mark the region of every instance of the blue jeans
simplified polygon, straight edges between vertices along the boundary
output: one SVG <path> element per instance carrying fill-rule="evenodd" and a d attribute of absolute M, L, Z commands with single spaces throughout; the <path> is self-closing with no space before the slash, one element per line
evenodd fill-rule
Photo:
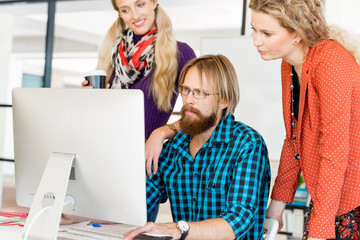
<path fill-rule="evenodd" d="M 159 205 L 158 205 L 154 208 L 153 212 L 147 214 L 147 222 L 155 222 L 159 211 Z"/>

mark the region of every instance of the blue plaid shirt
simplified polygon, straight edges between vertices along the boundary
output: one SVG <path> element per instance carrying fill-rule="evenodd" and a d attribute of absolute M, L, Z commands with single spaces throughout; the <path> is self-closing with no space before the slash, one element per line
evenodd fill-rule
<path fill-rule="evenodd" d="M 169 198 L 173 220 L 198 221 L 215 218 L 224 218 L 233 229 L 237 239 L 263 239 L 263 226 L 267 204 L 270 182 L 270 168 L 266 145 L 260 134 L 245 124 L 235 121 L 233 115 L 229 114 L 226 118 L 222 119 L 212 134 L 210 138 L 197 153 L 194 159 L 190 156 L 189 147 L 191 137 L 181 132 L 172 140 L 165 143 L 159 161 L 159 170 L 153 177 L 147 179 L 147 196 L 148 214 L 152 212 L 158 203 L 163 203 Z"/>

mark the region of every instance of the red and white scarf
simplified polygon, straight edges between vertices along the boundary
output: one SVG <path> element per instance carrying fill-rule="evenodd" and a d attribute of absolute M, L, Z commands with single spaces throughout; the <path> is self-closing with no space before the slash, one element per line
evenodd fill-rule
<path fill-rule="evenodd" d="M 115 42 L 114 46 L 112 50 L 112 57 L 111 62 L 115 72 L 115 77 L 111 88 L 127 88 L 135 82 L 140 76 L 142 71 L 145 71 L 143 76 L 147 76 L 151 71 L 154 65 L 153 62 L 154 62 L 155 48 L 154 46 L 157 35 L 157 28 L 153 29 L 145 35 L 135 44 L 134 37 L 134 33 L 129 27 L 119 36 Z"/>

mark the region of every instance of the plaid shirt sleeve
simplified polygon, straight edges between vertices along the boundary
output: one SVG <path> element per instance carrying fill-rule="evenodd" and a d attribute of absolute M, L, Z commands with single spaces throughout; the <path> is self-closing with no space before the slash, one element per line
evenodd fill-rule
<path fill-rule="evenodd" d="M 262 239 L 263 227 L 263 220 L 258 218 L 265 218 L 266 205 L 268 197 L 270 178 L 267 149 L 264 141 L 259 135 L 255 134 L 247 144 L 241 148 L 236 160 L 235 169 L 233 173 L 231 185 L 228 190 L 227 202 L 227 206 L 220 216 L 227 221 L 233 229 L 237 239 L 242 239 L 247 235 L 246 239 Z M 250 227 L 255 229 L 258 231 L 249 231 Z"/>
<path fill-rule="evenodd" d="M 146 184 L 147 206 L 147 212 L 148 216 L 151 215 L 151 214 L 159 203 L 164 203 L 166 202 L 168 198 L 166 188 L 166 186 L 162 179 L 161 174 L 159 169 L 157 173 L 152 176 L 152 178 L 147 178 Z M 163 159 L 163 155 L 170 152 L 171 149 L 169 144 L 165 143 L 163 149 L 162 153 L 159 158 L 159 164 L 161 164 L 161 159 Z"/>

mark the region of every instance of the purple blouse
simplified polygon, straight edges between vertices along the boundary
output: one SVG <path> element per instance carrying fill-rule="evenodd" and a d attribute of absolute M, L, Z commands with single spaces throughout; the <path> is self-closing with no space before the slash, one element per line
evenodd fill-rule
<path fill-rule="evenodd" d="M 152 81 L 153 77 L 153 72 L 145 77 L 142 76 L 137 80 L 128 88 L 133 89 L 139 89 L 143 91 L 144 95 L 145 121 L 145 140 L 149 137 L 153 130 L 166 124 L 168 121 L 172 113 L 178 95 L 174 93 L 172 100 L 172 111 L 166 112 L 160 111 L 157 107 L 150 90 L 150 85 Z M 177 42 L 178 46 L 178 72 L 176 86 L 178 85 L 179 76 L 181 71 L 187 62 L 192 59 L 196 57 L 196 56 L 192 48 L 185 43 Z M 134 35 L 136 42 L 140 40 L 142 36 L 140 35 Z M 110 80 L 110 84 L 112 84 L 114 77 L 114 72 Z"/>

